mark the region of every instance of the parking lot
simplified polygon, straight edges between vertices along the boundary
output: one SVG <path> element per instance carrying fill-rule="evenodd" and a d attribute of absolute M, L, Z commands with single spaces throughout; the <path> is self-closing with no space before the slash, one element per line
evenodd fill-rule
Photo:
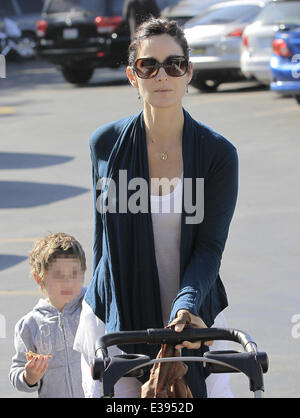
<path fill-rule="evenodd" d="M 88 86 L 75 87 L 65 82 L 55 67 L 34 60 L 24 63 L 8 63 L 7 68 L 7 79 L 0 79 L 0 203 L 0 397 L 33 397 L 37 396 L 18 392 L 11 387 L 8 376 L 11 359 L 14 353 L 13 340 L 14 326 L 18 319 L 29 311 L 41 296 L 29 272 L 27 257 L 35 239 L 51 232 L 62 231 L 70 233 L 81 242 L 86 252 L 88 268 L 86 275 L 86 285 L 91 277 L 93 220 L 91 185 L 91 172 L 88 141 L 91 133 L 100 125 L 135 113 L 142 108 L 136 92 L 125 79 L 124 70 L 97 70 Z M 184 99 L 184 106 L 195 118 L 219 131 L 237 147 L 240 161 L 240 179 L 238 203 L 223 258 L 221 276 L 227 289 L 230 304 L 225 313 L 230 326 L 247 331 L 257 341 L 259 349 L 268 353 L 271 367 L 265 378 L 265 397 L 300 397 L 300 338 L 296 315 L 300 313 L 299 296 L 299 209 L 300 107 L 292 97 L 281 97 L 254 82 L 223 84 L 216 93 L 201 93 L 192 87 Z M 251 397 L 246 377 L 235 375 L 231 377 L 235 397 Z"/>

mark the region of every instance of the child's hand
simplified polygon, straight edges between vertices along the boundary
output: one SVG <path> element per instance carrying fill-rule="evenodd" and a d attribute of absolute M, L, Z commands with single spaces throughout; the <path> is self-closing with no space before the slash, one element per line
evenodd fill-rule
<path fill-rule="evenodd" d="M 29 386 L 33 386 L 37 384 L 38 382 L 43 376 L 48 366 L 47 362 L 48 360 L 48 356 L 40 355 L 37 357 L 29 357 L 27 358 L 28 362 L 25 364 L 25 368 L 24 379 Z"/>

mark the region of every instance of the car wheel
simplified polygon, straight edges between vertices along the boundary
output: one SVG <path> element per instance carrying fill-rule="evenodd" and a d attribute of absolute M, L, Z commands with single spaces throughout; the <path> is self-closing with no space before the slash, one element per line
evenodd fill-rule
<path fill-rule="evenodd" d="M 21 38 L 17 43 L 18 48 L 18 52 L 21 58 L 24 59 L 31 59 L 35 57 L 36 53 L 36 40 L 34 36 L 35 35 L 23 33 Z"/>
<path fill-rule="evenodd" d="M 300 95 L 296 95 L 295 97 L 298 104 L 300 105 Z"/>
<path fill-rule="evenodd" d="M 216 91 L 218 87 L 221 83 L 219 80 L 204 80 L 197 77 L 193 79 L 192 78 L 191 85 L 194 87 L 204 92 L 212 92 Z"/>
<path fill-rule="evenodd" d="M 82 69 L 70 67 L 64 67 L 63 66 L 62 71 L 63 76 L 67 82 L 74 84 L 84 84 L 88 82 L 91 78 L 93 74 L 94 70 L 93 68 L 84 68 Z"/>

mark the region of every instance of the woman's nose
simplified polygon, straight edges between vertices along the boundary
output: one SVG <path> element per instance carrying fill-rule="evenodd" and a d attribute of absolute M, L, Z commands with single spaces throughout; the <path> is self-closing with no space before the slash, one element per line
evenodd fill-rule
<path fill-rule="evenodd" d="M 164 79 L 164 80 L 168 78 L 168 76 L 164 68 L 162 67 L 160 68 L 159 69 L 159 70 L 156 76 L 158 80 L 160 80 Z"/>

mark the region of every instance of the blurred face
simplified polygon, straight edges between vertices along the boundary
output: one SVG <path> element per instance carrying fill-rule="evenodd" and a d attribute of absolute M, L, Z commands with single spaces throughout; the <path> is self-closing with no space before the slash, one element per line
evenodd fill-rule
<path fill-rule="evenodd" d="M 80 260 L 75 258 L 57 258 L 51 262 L 45 276 L 45 283 L 44 288 L 48 295 L 50 302 L 54 306 L 60 311 L 68 303 L 69 303 L 79 295 L 84 281 L 84 273 L 81 266 Z"/>
<path fill-rule="evenodd" d="M 145 105 L 149 105 L 154 107 L 163 108 L 171 107 L 181 105 L 182 98 L 185 94 L 186 88 L 192 77 L 192 65 L 189 63 L 189 70 L 182 76 L 178 77 L 172 76 L 167 74 L 164 68 L 159 68 L 158 72 L 153 78 L 143 79 L 130 67 L 127 68 L 127 75 L 131 83 L 134 87 L 138 88 Z M 175 56 L 183 57 L 183 51 L 180 45 L 169 35 L 163 34 L 146 39 L 141 42 L 137 52 L 136 60 L 143 58 L 153 58 L 162 63 L 167 59 Z"/>

